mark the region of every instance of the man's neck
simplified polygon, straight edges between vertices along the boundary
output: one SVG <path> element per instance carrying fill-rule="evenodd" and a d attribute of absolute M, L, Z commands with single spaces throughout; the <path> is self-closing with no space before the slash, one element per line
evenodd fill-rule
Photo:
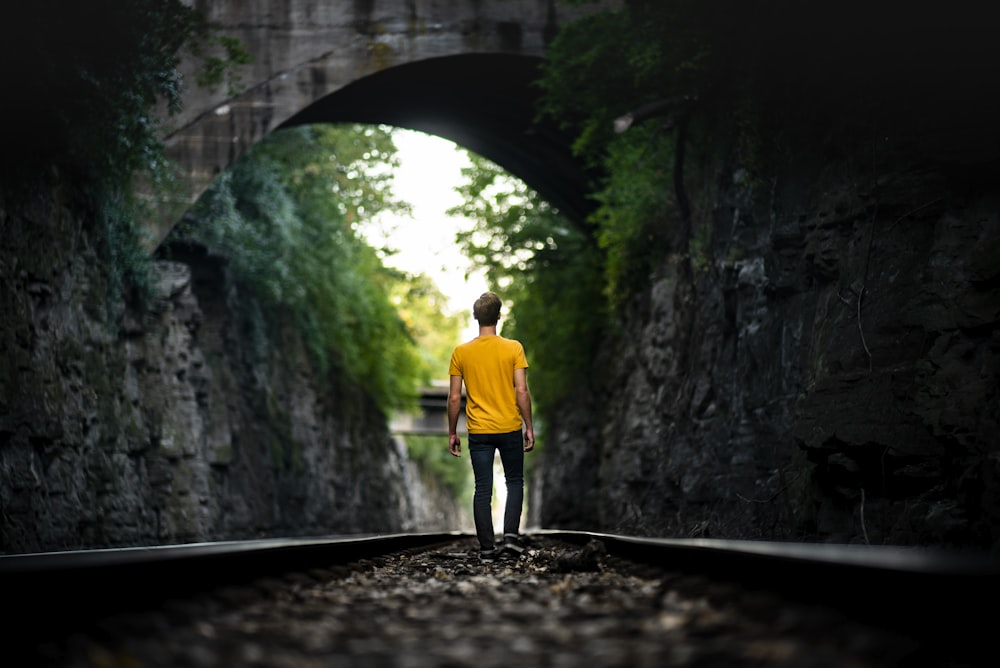
<path fill-rule="evenodd" d="M 484 326 L 480 325 L 479 330 L 479 337 L 490 336 L 497 336 L 497 325 Z"/>

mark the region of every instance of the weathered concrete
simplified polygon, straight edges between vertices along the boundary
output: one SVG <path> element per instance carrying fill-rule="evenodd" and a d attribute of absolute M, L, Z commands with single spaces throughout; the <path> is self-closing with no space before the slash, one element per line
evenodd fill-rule
<path fill-rule="evenodd" d="M 157 245 L 189 204 L 227 167 L 252 145 L 302 111 L 349 85 L 376 74 L 428 60 L 436 64 L 429 78 L 405 69 L 401 74 L 406 87 L 399 87 L 399 75 L 381 81 L 375 88 L 388 97 L 385 106 L 355 110 L 357 100 L 346 101 L 336 112 L 313 122 L 356 121 L 370 123 L 388 122 L 431 132 L 469 144 L 472 126 L 487 125 L 479 115 L 484 108 L 499 112 L 514 129 L 531 125 L 533 110 L 517 97 L 531 93 L 525 78 L 532 74 L 517 61 L 540 58 L 561 23 L 601 7 L 568 8 L 553 0 L 452 0 L 428 2 L 401 0 L 316 2 L 311 0 L 291 0 L 281 3 L 258 0 L 242 3 L 197 0 L 192 4 L 218 26 L 222 35 L 239 39 L 255 59 L 238 71 L 245 90 L 231 97 L 224 86 L 214 92 L 188 84 L 180 114 L 169 119 L 168 154 L 179 164 L 184 193 L 164 209 L 162 218 L 149 233 Z M 478 71 L 478 65 L 465 63 L 461 56 L 505 55 L 511 57 L 511 67 Z M 446 83 L 448 105 L 429 110 L 421 91 Z M 489 158 L 492 151 L 509 147 L 509 136 L 488 138 L 473 148 Z M 493 89 L 494 101 L 484 107 L 476 91 Z M 189 59 L 181 66 L 191 83 L 196 61 Z M 445 117 L 467 105 L 473 118 Z M 521 135 L 517 140 L 527 146 L 546 139 Z M 526 172 L 525 165 L 511 164 L 508 170 Z M 401 110 L 411 111 L 404 119 L 391 116 Z M 501 151 L 497 162 L 509 162 Z M 517 174 L 531 182 L 531 174 Z"/>

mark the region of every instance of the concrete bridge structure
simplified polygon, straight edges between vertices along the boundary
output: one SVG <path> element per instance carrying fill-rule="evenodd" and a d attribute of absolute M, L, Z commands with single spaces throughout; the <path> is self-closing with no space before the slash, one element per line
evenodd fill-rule
<path fill-rule="evenodd" d="M 555 0 L 195 0 L 191 3 L 219 28 L 222 35 L 238 39 L 254 58 L 238 70 L 242 86 L 238 94 L 187 86 L 181 113 L 168 119 L 167 153 L 179 166 L 183 191 L 170 202 L 161 202 L 161 215 L 149 231 L 154 246 L 159 244 L 188 206 L 249 147 L 276 129 L 309 122 L 385 124 L 417 130 L 446 138 L 492 160 L 525 181 L 566 214 L 579 219 L 589 209 L 583 194 L 586 176 L 571 156 L 567 140 L 554 126 L 535 122 L 536 89 L 531 85 L 542 57 L 561 24 L 617 2 L 568 8 Z M 195 60 L 181 64 L 187 81 L 193 81 Z"/>
<path fill-rule="evenodd" d="M 393 415 L 390 421 L 390 432 L 396 436 L 415 435 L 424 435 L 439 436 L 446 440 L 448 433 L 447 404 L 449 393 L 449 381 L 435 381 L 431 386 L 420 389 L 416 411 L 409 413 L 400 413 Z M 466 404 L 464 387 L 456 432 L 464 438 L 467 434 L 465 410 Z"/>

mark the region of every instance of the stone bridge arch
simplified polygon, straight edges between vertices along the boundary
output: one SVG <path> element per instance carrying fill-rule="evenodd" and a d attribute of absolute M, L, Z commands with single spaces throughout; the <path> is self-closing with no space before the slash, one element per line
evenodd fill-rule
<path fill-rule="evenodd" d="M 188 85 L 180 114 L 167 119 L 167 154 L 178 165 L 181 192 L 171 200 L 160 202 L 160 214 L 147 231 L 154 246 L 159 244 L 189 205 L 248 148 L 274 130 L 296 124 L 322 122 L 384 123 L 440 135 L 491 159 L 528 183 L 571 217 L 582 217 L 588 206 L 582 195 L 586 177 L 571 157 L 567 140 L 555 128 L 533 122 L 536 91 L 530 84 L 547 47 L 560 26 L 587 13 L 619 4 L 614 0 L 581 7 L 567 7 L 557 0 L 251 0 L 239 3 L 216 0 L 193 0 L 192 4 L 220 29 L 220 34 L 240 40 L 254 60 L 239 70 L 242 88 L 236 96 Z M 193 81 L 194 60 L 187 60 L 180 69 Z"/>

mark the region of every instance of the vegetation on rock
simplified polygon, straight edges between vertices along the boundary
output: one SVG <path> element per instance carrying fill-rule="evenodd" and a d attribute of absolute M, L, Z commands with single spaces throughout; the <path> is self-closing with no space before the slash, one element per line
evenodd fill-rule
<path fill-rule="evenodd" d="M 386 211 L 406 212 L 408 205 L 393 198 L 391 189 L 394 148 L 389 128 L 316 125 L 277 131 L 255 146 L 212 185 L 168 239 L 196 241 L 227 260 L 234 279 L 261 305 L 264 321 L 280 321 L 283 314 L 289 314 L 306 339 L 321 374 L 337 368 L 352 382 L 368 391 L 386 411 L 411 405 L 418 385 L 427 383 L 439 362 L 421 354 L 414 333 L 417 319 L 424 337 L 431 340 L 439 324 L 448 332 L 447 316 L 438 309 L 420 306 L 432 300 L 440 306 L 441 294 L 425 281 L 385 268 L 377 252 L 358 233 L 362 222 Z M 407 322 L 401 317 L 396 304 L 408 298 Z"/>
<path fill-rule="evenodd" d="M 85 3 L 43 1 L 5 7 L 0 18 L 0 60 L 6 65 L 7 85 L 17 92 L 17 104 L 5 106 L 5 125 L 18 130 L 3 134 L 2 183 L 10 198 L 30 198 L 55 170 L 68 176 L 86 194 L 97 228 L 97 240 L 109 274 L 108 307 L 114 309 L 121 296 L 148 297 L 151 284 L 149 256 L 139 236 L 137 221 L 147 213 L 144 203 L 134 196 L 134 185 L 142 178 L 161 190 L 171 189 L 171 171 L 164 157 L 158 109 L 161 104 L 170 114 L 179 110 L 183 84 L 177 68 L 185 48 L 198 55 L 201 66 L 196 83 L 211 87 L 226 83 L 235 88 L 234 66 L 248 61 L 248 54 L 239 43 L 217 36 L 202 14 L 179 0 L 97 0 Z"/>

